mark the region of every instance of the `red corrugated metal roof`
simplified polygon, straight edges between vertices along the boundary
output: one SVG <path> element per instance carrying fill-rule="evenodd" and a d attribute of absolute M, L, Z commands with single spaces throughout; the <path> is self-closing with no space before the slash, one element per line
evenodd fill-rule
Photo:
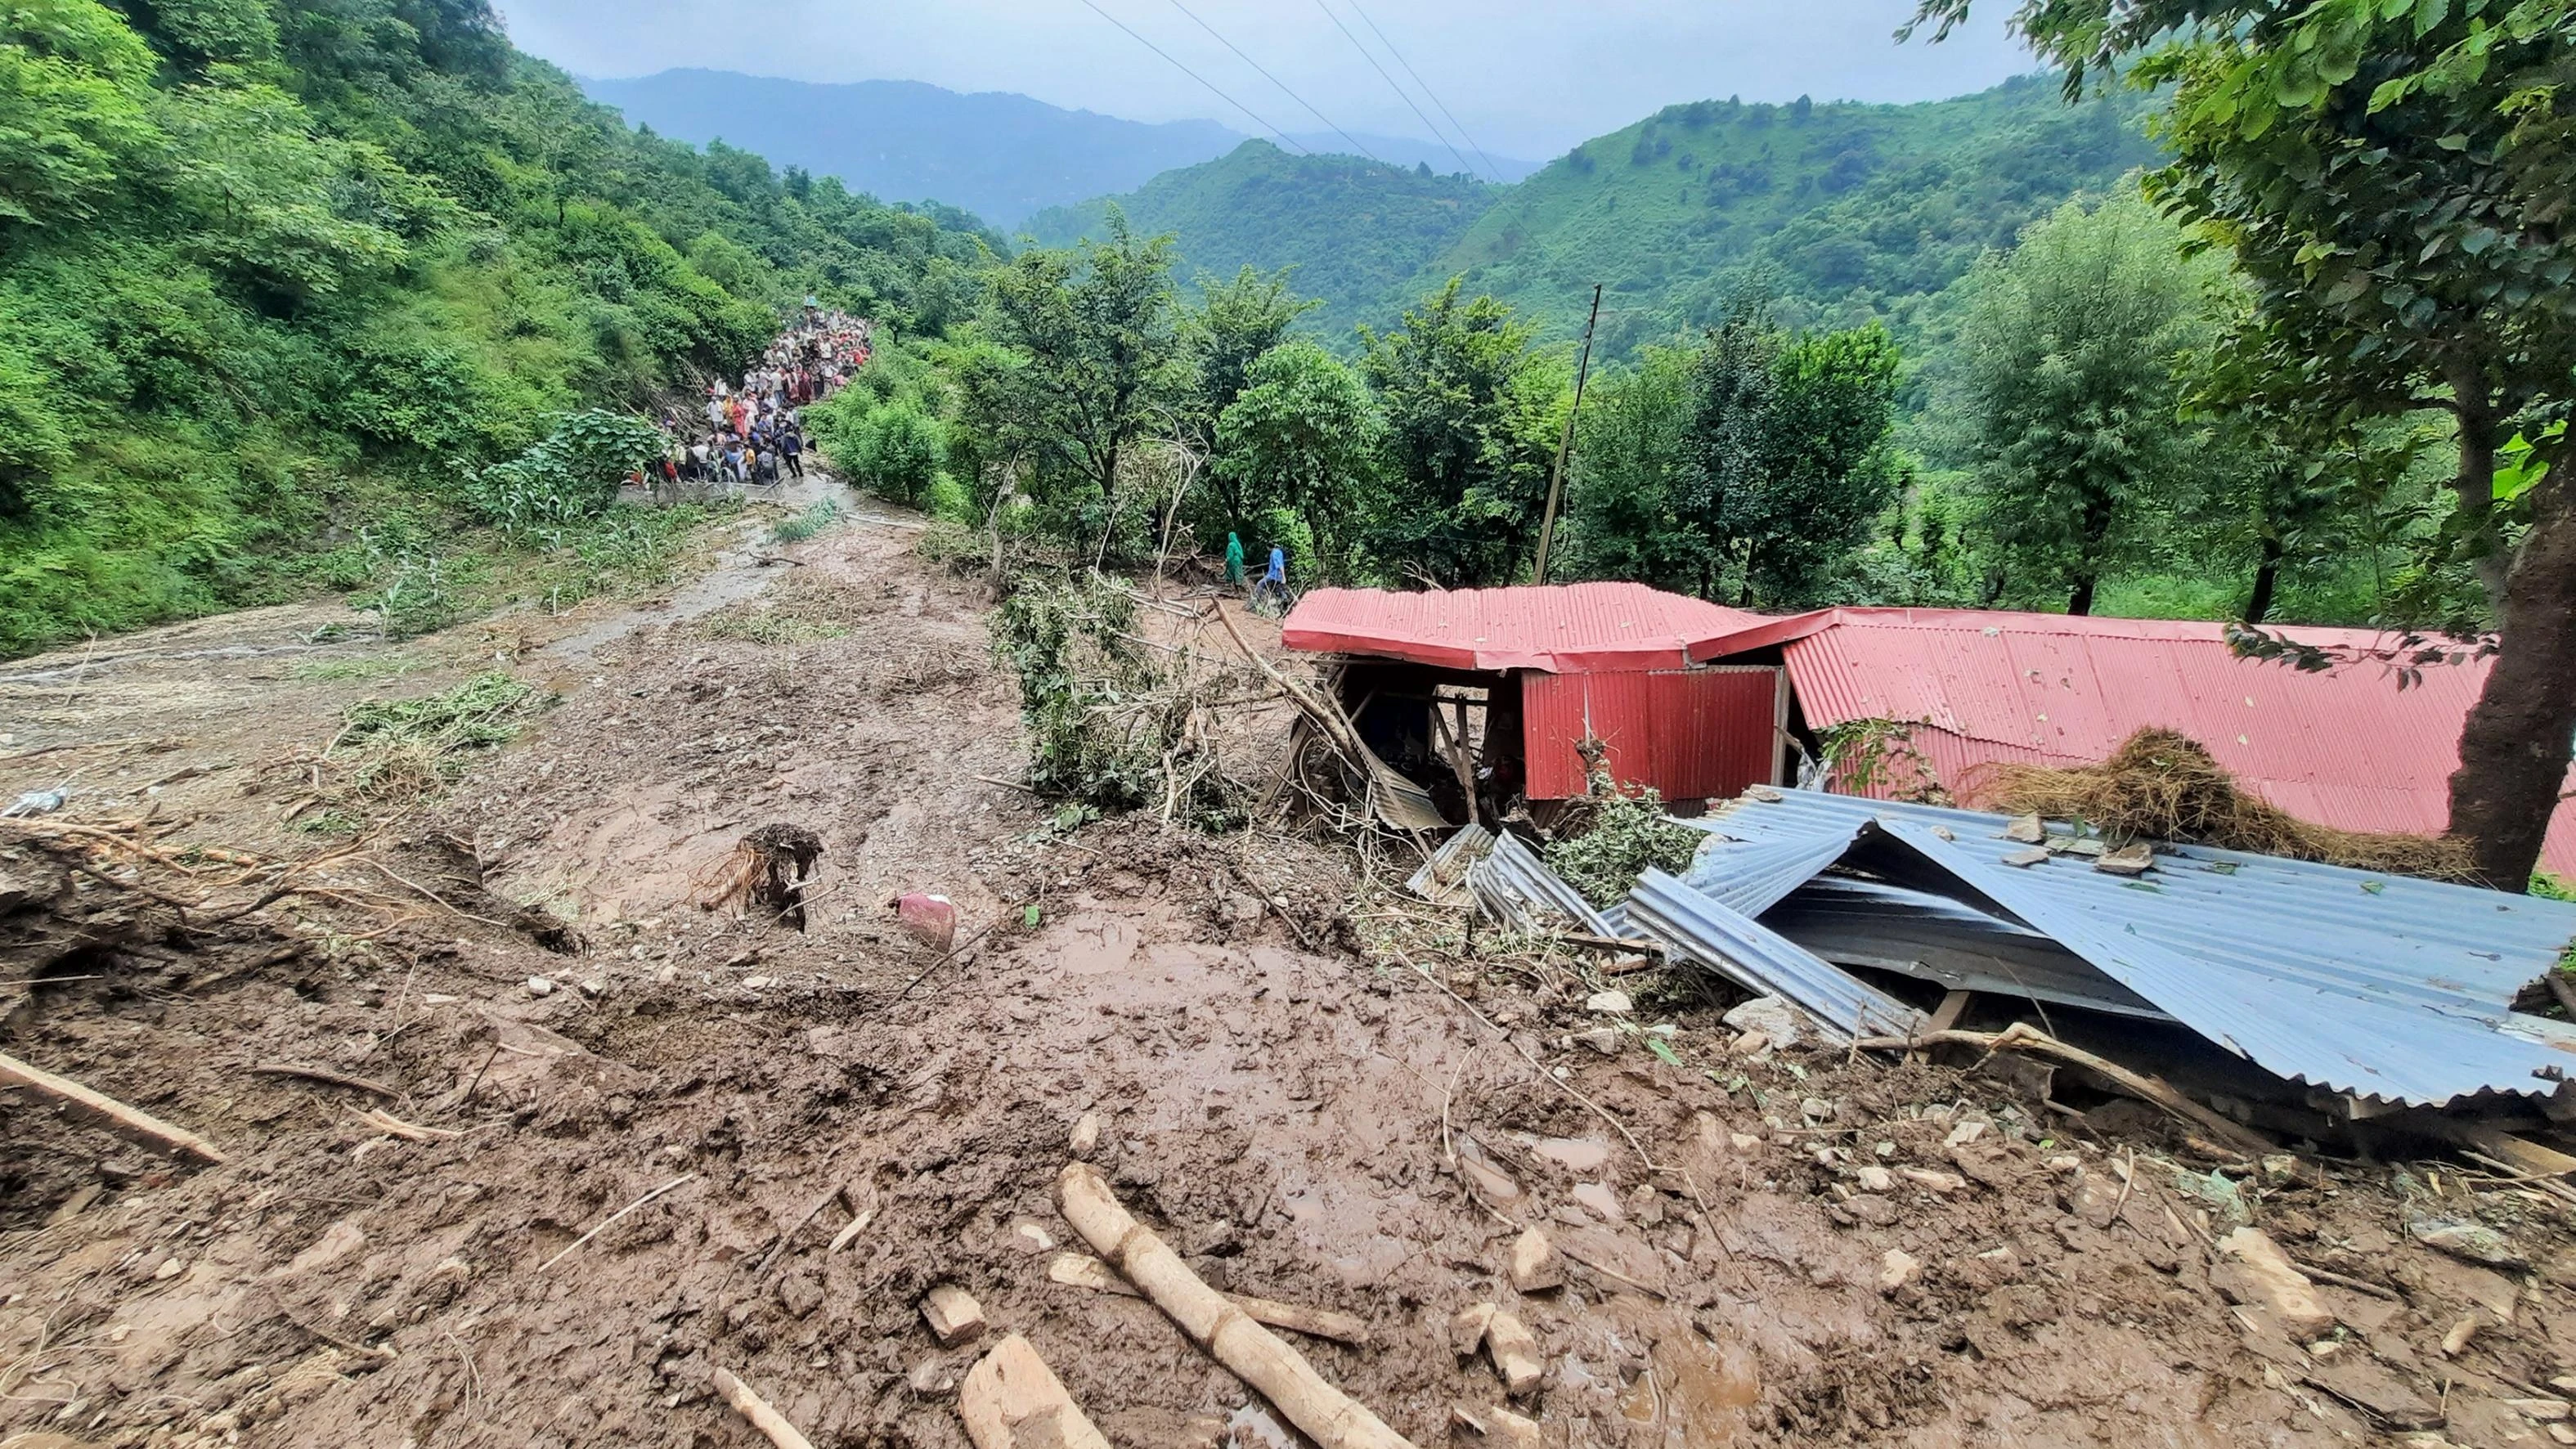
<path fill-rule="evenodd" d="M 2442 829 L 2461 726 L 2485 679 L 2488 661 L 2425 669 L 2422 685 L 2404 690 L 2373 665 L 2312 674 L 2232 655 L 2216 622 L 2126 620 L 1980 611 L 1843 608 L 1762 623 L 1695 641 L 1692 654 L 1704 660 L 1780 643 L 1804 717 L 1814 729 L 1866 718 L 1914 722 L 1916 749 L 1946 785 L 1987 759 L 2084 764 L 2102 759 L 2138 727 L 2166 725 L 2200 741 L 2247 786 L 2300 818 L 2345 829 L 2426 832 Z M 2560 805 L 2544 861 L 2554 873 L 2576 879 L 2576 800 Z M 2365 645 L 2385 637 L 2366 630 L 2293 629 L 2293 637 L 2317 644 Z"/>
<path fill-rule="evenodd" d="M 1305 595 L 1284 621 L 1283 642 L 1292 649 L 1397 658 L 1433 666 L 1490 671 L 1533 669 L 1558 673 L 1679 668 L 1686 663 L 1689 644 L 1773 622 L 1757 615 L 1624 581 L 1412 593 L 1354 589 L 1317 589 Z"/>

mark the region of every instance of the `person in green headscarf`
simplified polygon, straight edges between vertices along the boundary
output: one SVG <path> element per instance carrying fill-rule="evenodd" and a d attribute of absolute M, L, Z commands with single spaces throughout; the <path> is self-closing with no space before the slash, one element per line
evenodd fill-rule
<path fill-rule="evenodd" d="M 1244 582 L 1246 567 L 1246 554 L 1238 535 L 1230 532 L 1225 554 L 1225 576 L 1230 585 L 1240 586 Z"/>

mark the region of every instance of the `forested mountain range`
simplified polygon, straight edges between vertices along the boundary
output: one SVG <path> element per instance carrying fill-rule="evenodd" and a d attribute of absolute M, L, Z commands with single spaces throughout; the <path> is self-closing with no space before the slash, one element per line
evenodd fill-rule
<path fill-rule="evenodd" d="M 1790 320 L 1841 323 L 1880 316 L 1899 326 L 1982 253 L 2076 192 L 2100 191 L 2156 157 L 2140 126 L 2149 98 L 2126 89 L 2068 107 L 2055 80 L 2031 76 L 1962 98 L 1912 105 L 1688 103 L 1586 143 L 1513 186 L 1496 187 L 1332 158 L 1295 158 L 1257 141 L 1119 196 L 1040 214 L 1029 229 L 1050 245 L 1093 234 L 1112 200 L 1138 231 L 1174 233 L 1184 267 L 1227 276 L 1240 266 L 1295 267 L 1294 286 L 1326 301 L 1304 325 L 1340 346 L 1354 321 L 1386 318 L 1454 274 L 1542 323 L 1544 337 L 1580 329 L 1592 282 L 1606 283 L 1602 341 L 1610 356 L 1715 321 L 1739 282 L 1758 271 Z"/>
<path fill-rule="evenodd" d="M 1244 134 L 1210 120 L 1147 123 L 1062 108 L 1012 93 L 962 93 L 910 80 L 818 84 L 702 69 L 674 69 L 639 78 L 582 81 L 591 98 L 618 107 L 630 121 L 695 145 L 718 140 L 759 153 L 776 164 L 839 177 L 854 190 L 897 201 L 934 202 L 965 209 L 1003 228 L 1016 228 L 1041 209 L 1142 186 L 1161 173 L 1222 157 L 1246 141 Z M 1350 152 L 1353 141 L 1387 164 L 1457 170 L 1459 160 L 1442 145 L 1400 137 L 1291 134 L 1291 140 L 1313 152 Z M 1492 158 L 1505 181 L 1535 171 L 1534 163 Z"/>

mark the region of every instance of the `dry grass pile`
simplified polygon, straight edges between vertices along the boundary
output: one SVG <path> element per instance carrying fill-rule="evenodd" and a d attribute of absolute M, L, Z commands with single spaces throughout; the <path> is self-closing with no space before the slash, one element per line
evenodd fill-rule
<path fill-rule="evenodd" d="M 340 769 L 340 800 L 377 805 L 408 803 L 436 792 L 462 773 L 469 759 L 510 741 L 545 699 L 539 691 L 497 670 L 480 675 L 452 689 L 417 699 L 364 701 L 344 711 L 344 728 L 322 754 Z"/>
<path fill-rule="evenodd" d="M 2084 823 L 2117 843 L 2135 840 L 2179 841 L 2445 881 L 2474 878 L 2468 844 L 2455 838 L 2343 831 L 2298 819 L 2243 789 L 2201 744 L 2173 730 L 2151 727 L 2137 731 L 2100 765 L 2064 768 L 2005 762 L 1981 766 L 1968 783 L 1968 793 L 1982 808 Z"/>

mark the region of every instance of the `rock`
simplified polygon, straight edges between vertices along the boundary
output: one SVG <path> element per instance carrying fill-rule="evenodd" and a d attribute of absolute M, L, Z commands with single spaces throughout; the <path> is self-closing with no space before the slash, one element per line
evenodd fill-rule
<path fill-rule="evenodd" d="M 2546 1425 L 2546 1430 L 2553 1442 L 2564 1445 L 2576 1445 L 2576 1428 L 2564 1422 L 2553 1422 Z"/>
<path fill-rule="evenodd" d="M 1944 1140 L 1944 1147 L 1956 1148 L 1974 1143 L 1986 1133 L 1989 1124 L 1981 1119 L 1970 1119 L 1957 1124 Z"/>
<path fill-rule="evenodd" d="M 530 997 L 541 998 L 551 995 L 556 989 L 556 983 L 550 978 L 543 976 L 530 976 L 525 983 L 525 990 Z"/>
<path fill-rule="evenodd" d="M 2047 834 L 2044 823 L 2036 813 L 2017 816 L 2010 821 L 2003 832 L 2003 839 L 2025 845 L 2037 845 L 2044 842 Z"/>
<path fill-rule="evenodd" d="M 1454 1314 L 1448 1326 L 1449 1343 L 1453 1353 L 1460 1358 L 1471 1357 L 1482 1347 L 1492 1319 L 1499 1309 L 1495 1303 L 1485 1302 L 1472 1305 Z"/>
<path fill-rule="evenodd" d="M 1750 1153 L 1763 1146 L 1763 1139 L 1757 1135 L 1737 1132 L 1731 1132 L 1728 1140 L 1737 1153 Z"/>
<path fill-rule="evenodd" d="M 2447 1357 L 2455 1357 L 2466 1350 L 2481 1326 L 2480 1321 L 2474 1313 L 2461 1317 L 2445 1334 L 2440 1345 L 2441 1352 Z"/>
<path fill-rule="evenodd" d="M 756 991 L 768 989 L 778 984 L 776 978 L 765 976 L 750 976 L 742 979 L 739 984 L 742 988 Z"/>
<path fill-rule="evenodd" d="M 1774 1047 L 1785 1050 L 1796 1046 L 1805 1036 L 1807 1029 L 1802 1017 L 1795 1008 L 1779 998 L 1766 996 L 1752 999 L 1728 1011 L 1722 1018 L 1724 1024 L 1740 1032 L 1759 1033 Z"/>
<path fill-rule="evenodd" d="M 579 989 L 584 996 L 596 999 L 605 995 L 608 989 L 607 981 L 599 978 L 586 978 L 579 983 Z"/>
<path fill-rule="evenodd" d="M 1022 1219 L 1013 1226 L 1013 1241 L 1023 1252 L 1038 1253 L 1052 1250 L 1056 1245 L 1055 1240 L 1043 1225 L 1033 1220 Z"/>
<path fill-rule="evenodd" d="M 2043 863 L 2051 858 L 2051 853 L 2046 848 L 2033 846 L 2015 850 L 2001 857 L 2001 863 L 2008 866 L 2027 868 Z"/>
<path fill-rule="evenodd" d="M 1615 1055 L 1619 1050 L 1621 1034 L 1615 1028 L 1601 1027 L 1574 1034 L 1571 1040 L 1604 1055 Z"/>
<path fill-rule="evenodd" d="M 1622 1283 L 1659 1296 L 1667 1292 L 1667 1269 L 1664 1259 L 1645 1244 L 1626 1234 L 1588 1224 L 1576 1223 L 1563 1226 L 1553 1237 L 1563 1257 Z"/>
<path fill-rule="evenodd" d="M 1875 1163 L 1860 1167 L 1855 1174 L 1856 1183 L 1863 1192 L 1877 1194 L 1887 1193 L 1893 1190 L 1895 1179 L 1889 1170 Z"/>
<path fill-rule="evenodd" d="M 1524 1397 L 1537 1388 L 1543 1372 L 1543 1363 L 1535 1336 L 1514 1314 L 1498 1310 L 1491 1315 L 1485 1330 L 1484 1345 L 1509 1396 L 1516 1398 Z"/>
<path fill-rule="evenodd" d="M 1841 1210 L 1853 1223 L 1877 1227 L 1891 1226 L 1901 1214 L 1895 1204 L 1886 1197 L 1863 1193 L 1840 1205 Z"/>
<path fill-rule="evenodd" d="M 1907 1167 L 1898 1169 L 1898 1175 L 1934 1193 L 1945 1195 L 1959 1190 L 1966 1185 L 1966 1179 L 1958 1174 L 1932 1169 Z"/>
<path fill-rule="evenodd" d="M 1085 1113 L 1077 1121 L 1071 1133 L 1069 1144 L 1071 1155 L 1078 1159 L 1088 1159 L 1096 1149 L 1100 1138 L 1102 1124 L 1098 1113 Z"/>
<path fill-rule="evenodd" d="M 156 1270 L 153 1276 L 155 1280 L 168 1280 L 179 1276 L 186 1267 L 180 1258 L 173 1256 L 163 1261 Z"/>
<path fill-rule="evenodd" d="M 2481 1223 L 2466 1219 L 2419 1219 L 2409 1224 L 2409 1233 L 2426 1245 L 2467 1261 L 2495 1267 L 2515 1267 L 2524 1264 L 2524 1258 L 2501 1233 Z"/>
<path fill-rule="evenodd" d="M 1607 1185 L 1599 1183 L 1583 1183 L 1577 1185 L 1570 1194 L 1576 1203 L 1606 1222 L 1615 1223 L 1624 1221 L 1629 1215 L 1615 1193 Z"/>
<path fill-rule="evenodd" d="M 940 1397 L 955 1392 L 958 1381 L 953 1365 L 943 1359 L 929 1358 L 915 1365 L 906 1375 L 906 1383 L 913 1393 L 924 1398 Z"/>
<path fill-rule="evenodd" d="M 2109 1181 L 2088 1176 L 2062 1198 L 2068 1211 L 2094 1228 L 2108 1230 L 2122 1211 L 2122 1193 L 2118 1185 Z"/>
<path fill-rule="evenodd" d="M 958 916 L 953 903 L 945 896 L 922 892 L 910 892 L 899 897 L 896 903 L 898 919 L 905 930 L 931 949 L 944 953 L 952 949 Z"/>
<path fill-rule="evenodd" d="M 1802 1099 L 1800 1106 L 1801 1114 L 1811 1122 L 1818 1122 L 1829 1119 L 1833 1116 L 1833 1104 L 1823 1099 L 1811 1096 Z"/>
<path fill-rule="evenodd" d="M 2569 1400 L 2557 1398 L 2510 1398 L 2503 1400 L 2505 1405 L 2528 1418 L 2542 1422 L 2561 1422 L 2570 1419 L 2571 1405 Z"/>
<path fill-rule="evenodd" d="M 2127 877 L 2141 876 L 2154 866 L 2152 849 L 2146 842 L 2136 842 L 2099 856 L 2093 860 L 2093 869 L 2100 872 Z"/>
<path fill-rule="evenodd" d="M 2268 1235 L 2250 1226 L 2232 1231 L 2217 1242 L 2217 1250 L 2237 1272 L 2213 1275 L 2213 1283 L 2225 1294 L 2239 1302 L 2250 1301 L 2268 1310 L 2292 1335 L 2303 1343 L 2332 1331 L 2336 1319 L 2317 1294 L 2311 1281 L 2296 1269 Z"/>
<path fill-rule="evenodd" d="M 1508 1276 L 1515 1290 L 1522 1293 L 1531 1293 L 1561 1287 L 1563 1282 L 1563 1262 L 1549 1238 L 1535 1227 L 1522 1232 L 1511 1246 Z"/>
<path fill-rule="evenodd" d="M 1627 992 L 1616 990 L 1606 990 L 1589 995 L 1585 1004 L 1587 1011 L 1605 1014 L 1624 1015 L 1633 1012 L 1633 1000 Z"/>
<path fill-rule="evenodd" d="M 1915 1282 L 1921 1274 L 1922 1264 L 1919 1259 L 1899 1249 L 1889 1249 L 1883 1255 L 1877 1281 L 1878 1291 L 1883 1295 L 1892 1295 Z"/>
<path fill-rule="evenodd" d="M 934 1336 L 943 1347 L 952 1347 L 978 1339 L 987 1329 L 988 1323 L 980 1306 L 962 1289 L 952 1284 L 942 1284 L 932 1289 L 921 1305 L 921 1311 Z"/>
<path fill-rule="evenodd" d="M 1766 1034 L 1757 1031 L 1741 1033 L 1731 1044 L 1730 1049 L 1734 1054 L 1749 1057 L 1758 1056 L 1770 1047 L 1770 1039 Z"/>
<path fill-rule="evenodd" d="M 2260 1172 L 2266 1184 L 2275 1187 L 2288 1186 L 2296 1181 L 2298 1161 L 2294 1154 L 2266 1154 L 2260 1160 Z"/>
<path fill-rule="evenodd" d="M 1499 1449 L 1540 1449 L 1542 1434 L 1537 1422 L 1508 1409 L 1471 1406 L 1461 1403 L 1453 1405 L 1451 1423 L 1458 1436 Z"/>

